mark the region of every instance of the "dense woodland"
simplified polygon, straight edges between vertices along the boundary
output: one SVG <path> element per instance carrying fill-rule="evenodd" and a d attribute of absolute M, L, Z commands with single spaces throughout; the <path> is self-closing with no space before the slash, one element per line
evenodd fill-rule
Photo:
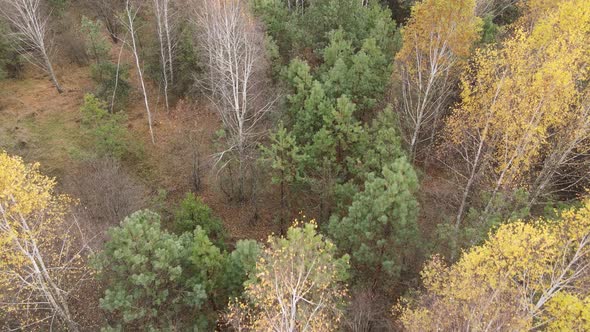
<path fill-rule="evenodd" d="M 590 0 L 0 0 L 0 331 L 590 331 L 590 162 Z"/>

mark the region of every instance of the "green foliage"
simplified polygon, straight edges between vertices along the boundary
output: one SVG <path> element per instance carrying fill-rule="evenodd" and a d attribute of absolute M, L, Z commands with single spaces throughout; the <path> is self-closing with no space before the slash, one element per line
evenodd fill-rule
<path fill-rule="evenodd" d="M 194 32 L 191 25 L 187 24 L 181 25 L 181 26 L 175 51 L 174 60 L 174 77 L 172 89 L 175 95 L 179 97 L 188 95 L 193 89 L 195 81 L 195 75 L 200 75 L 203 71 L 199 61 L 199 55 L 193 38 Z"/>
<path fill-rule="evenodd" d="M 11 41 L 9 39 L 9 29 L 0 21 L 0 80 L 8 78 L 13 78 L 19 75 L 22 69 L 22 63 L 21 59 L 19 55 L 11 45 Z"/>
<path fill-rule="evenodd" d="M 225 273 L 224 285 L 231 299 L 240 296 L 244 290 L 244 284 L 249 276 L 253 275 L 257 262 L 262 250 L 261 244 L 254 240 L 239 240 L 236 244 L 234 251 L 229 255 Z"/>
<path fill-rule="evenodd" d="M 174 229 L 178 234 L 187 233 L 192 233 L 197 227 L 201 227 L 207 236 L 220 248 L 225 248 L 226 232 L 220 219 L 214 216 L 212 210 L 204 203 L 200 197 L 196 197 L 193 193 L 187 193 L 177 209 L 174 218 Z"/>
<path fill-rule="evenodd" d="M 176 235 L 161 228 L 160 218 L 158 214 L 146 210 L 137 212 L 126 218 L 119 227 L 113 228 L 109 233 L 110 240 L 105 244 L 104 250 L 94 258 L 94 265 L 100 278 L 107 283 L 107 289 L 100 303 L 102 308 L 114 314 L 121 319 L 119 328 L 124 330 L 169 328 L 184 330 L 190 327 L 200 329 L 213 330 L 212 322 L 217 319 L 216 310 L 226 305 L 230 297 L 241 296 L 247 275 L 253 272 L 261 249 L 259 244 L 254 240 L 239 241 L 234 251 L 229 254 L 209 239 L 207 230 L 198 225 L 194 226 L 194 231 Z M 186 201 L 198 202 L 193 196 L 188 195 Z"/>
<path fill-rule="evenodd" d="M 383 52 L 373 37 L 365 39 L 359 51 L 354 53 L 350 41 L 345 40 L 343 30 L 337 30 L 331 35 L 330 44 L 324 51 L 324 63 L 319 70 L 323 73 L 322 80 L 328 95 L 335 97 L 348 94 L 361 110 L 372 110 L 383 95 L 391 74 L 391 55 Z"/>
<path fill-rule="evenodd" d="M 107 61 L 91 65 L 91 76 L 93 80 L 97 85 L 96 95 L 102 99 L 110 103 L 113 99 L 113 94 L 115 94 L 113 109 L 118 110 L 122 109 L 127 102 L 131 88 L 129 81 L 129 66 L 125 64 L 121 64 L 118 69 L 116 64 Z"/>
<path fill-rule="evenodd" d="M 297 144 L 293 135 L 286 130 L 281 122 L 276 132 L 270 134 L 270 143 L 268 147 L 261 146 L 262 157 L 262 161 L 269 165 L 272 171 L 272 183 L 279 184 L 281 209 L 281 216 L 280 220 L 281 232 L 285 230 L 285 223 L 287 219 L 287 210 L 290 205 L 290 188 L 304 182 L 304 164 L 308 157 Z"/>
<path fill-rule="evenodd" d="M 493 20 L 494 18 L 491 14 L 483 18 L 482 32 L 481 43 L 484 44 L 491 44 L 496 42 L 497 36 L 501 31 L 501 27 L 499 25 L 495 24 Z"/>
<path fill-rule="evenodd" d="M 454 225 L 450 223 L 442 223 L 437 226 L 436 232 L 441 244 L 438 247 L 439 251 L 450 255 L 450 257 L 457 257 L 461 250 L 469 248 L 483 243 L 487 239 L 489 234 L 505 223 L 514 221 L 527 219 L 530 215 L 529 198 L 529 193 L 523 189 L 518 189 L 513 192 L 507 193 L 499 193 L 494 197 L 493 202 L 494 209 L 485 215 L 483 209 L 471 207 L 468 212 L 461 228 L 457 231 Z M 485 202 L 491 198 L 491 193 L 482 193 Z M 546 216 L 551 217 L 550 212 Z"/>
<path fill-rule="evenodd" d="M 356 194 L 346 216 L 342 217 L 335 215 L 330 220 L 329 231 L 341 251 L 350 253 L 356 281 L 361 283 L 366 282 L 370 285 L 380 285 L 385 286 L 395 284 L 399 279 L 401 273 L 407 271 L 409 266 L 416 257 L 416 252 L 420 246 L 420 236 L 417 224 L 418 204 L 414 194 L 418 187 L 418 180 L 415 172 L 406 158 L 402 156 L 390 165 L 384 167 L 380 175 L 370 173 L 367 177 L 363 191 Z"/>
<path fill-rule="evenodd" d="M 304 180 L 302 165 L 306 159 L 306 155 L 302 152 L 300 147 L 296 144 L 294 136 L 286 130 L 282 123 L 280 123 L 278 129 L 274 132 L 270 134 L 270 145 L 267 147 L 261 146 L 262 158 L 268 161 L 273 172 L 272 181 L 274 184 L 281 183 L 292 184 Z"/>
<path fill-rule="evenodd" d="M 110 113 L 105 109 L 106 105 L 92 94 L 87 94 L 84 98 L 84 103 L 81 108 L 82 118 L 82 125 L 86 132 L 91 137 L 96 153 L 100 156 L 108 156 L 120 159 L 125 155 L 132 151 L 131 147 L 129 134 L 125 125 L 126 117 L 122 112 Z"/>
<path fill-rule="evenodd" d="M 361 151 L 360 162 L 356 159 L 351 165 L 351 171 L 357 178 L 364 179 L 367 173 L 376 172 L 380 172 L 386 165 L 390 165 L 399 158 L 406 155 L 402 147 L 402 140 L 397 128 L 398 119 L 390 106 L 377 115 L 370 125 L 365 125 L 361 141 L 362 146 L 358 149 Z"/>
<path fill-rule="evenodd" d="M 108 61 L 109 57 L 109 53 L 111 49 L 110 43 L 103 36 L 101 32 L 102 25 L 99 20 L 93 21 L 86 17 L 87 16 L 82 16 L 81 23 L 81 29 L 82 33 L 86 36 L 86 46 L 88 55 L 98 64 L 105 61 Z"/>
<path fill-rule="evenodd" d="M 114 63 L 110 61 L 110 52 L 111 48 L 110 44 L 102 34 L 100 21 L 93 21 L 84 16 L 82 18 L 82 31 L 86 38 L 86 44 L 87 52 L 94 62 L 91 65 L 91 77 L 97 86 L 96 89 L 96 96 L 109 103 L 114 101 L 114 105 L 111 105 L 113 109 L 117 108 L 121 108 L 126 104 L 131 88 L 129 81 L 129 69 L 128 65 L 122 64 L 118 66 Z"/>
<path fill-rule="evenodd" d="M 322 50 L 328 45 L 331 32 L 339 29 L 343 31 L 345 39 L 350 40 L 354 49 L 360 49 L 366 39 L 370 37 L 374 38 L 385 54 L 391 54 L 395 24 L 391 17 L 391 12 L 374 1 L 370 1 L 369 6 L 364 6 L 362 1 L 350 0 L 324 0 L 312 1 L 304 8 L 293 9 L 289 10 L 285 1 L 277 0 L 258 0 L 253 2 L 255 13 L 262 17 L 268 32 L 276 42 L 283 57 L 289 58 L 293 55 L 303 55 L 305 49 L 312 49 L 318 57 Z"/>
<path fill-rule="evenodd" d="M 110 239 L 105 245 L 104 250 L 96 257 L 95 262 L 99 277 L 107 282 L 107 289 L 100 303 L 102 308 L 119 316 L 123 325 L 127 328 L 153 328 L 170 326 L 180 312 L 197 309 L 202 305 L 207 297 L 206 286 L 202 284 L 189 282 L 190 276 L 186 267 L 190 264 L 191 250 L 190 241 L 168 233 L 160 228 L 160 216 L 150 211 L 139 211 L 126 218 L 119 227 L 110 230 Z M 198 268 L 207 269 L 207 265 Z"/>

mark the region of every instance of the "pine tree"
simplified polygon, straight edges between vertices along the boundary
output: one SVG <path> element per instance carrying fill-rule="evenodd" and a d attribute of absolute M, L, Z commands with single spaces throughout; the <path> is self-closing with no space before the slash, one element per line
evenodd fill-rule
<path fill-rule="evenodd" d="M 384 166 L 381 174 L 377 175 L 372 173 L 367 176 L 363 191 L 355 195 L 346 216 L 340 217 L 336 215 L 331 218 L 329 226 L 329 232 L 334 239 L 339 249 L 351 254 L 351 263 L 356 281 L 360 283 L 365 283 L 374 289 L 378 286 L 394 285 L 399 279 L 401 273 L 406 271 L 419 247 L 420 236 L 417 224 L 418 204 L 414 194 L 418 187 L 418 180 L 416 174 L 406 158 L 402 157 L 397 159 L 393 164 Z"/>

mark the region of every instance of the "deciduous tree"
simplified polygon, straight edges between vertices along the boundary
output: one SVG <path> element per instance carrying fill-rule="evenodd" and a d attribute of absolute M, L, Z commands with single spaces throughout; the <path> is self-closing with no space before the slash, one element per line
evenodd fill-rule
<path fill-rule="evenodd" d="M 483 210 L 487 213 L 491 211 L 497 191 L 530 185 L 533 202 L 541 196 L 569 187 L 579 181 L 580 177 L 573 174 L 568 180 L 560 176 L 559 172 L 572 163 L 587 170 L 587 158 L 583 157 L 587 153 L 588 123 L 585 119 L 588 111 L 588 87 L 578 83 L 587 80 L 590 57 L 587 39 L 590 34 L 590 9 L 585 1 L 564 1 L 557 11 L 536 23 L 532 32 L 522 29 L 499 50 L 491 49 L 483 50 L 476 55 L 474 68 L 465 75 L 462 85 L 462 102 L 447 122 L 447 137 L 452 147 L 464 161 L 465 169 L 453 168 L 463 180 L 463 191 L 456 222 L 458 228 L 474 187 L 478 181 L 486 181 L 492 193 Z"/>
<path fill-rule="evenodd" d="M 330 331 L 337 330 L 342 315 L 340 308 L 346 289 L 342 282 L 346 280 L 348 264 L 348 257 L 336 258 L 336 247 L 316 231 L 317 226 L 312 222 L 301 226 L 295 225 L 288 230 L 286 237 L 282 238 L 271 236 L 256 266 L 256 270 L 247 283 L 245 294 L 246 302 L 253 307 L 249 322 L 239 319 L 232 321 L 248 330 L 263 331 Z M 236 304 L 231 308 L 234 319 L 245 309 L 245 305 Z"/>
<path fill-rule="evenodd" d="M 72 331 L 78 331 L 80 327 L 69 302 L 76 293 L 81 281 L 87 274 L 82 261 L 88 251 L 84 239 L 77 236 L 74 231 L 79 229 L 68 209 L 72 201 L 69 197 L 56 194 L 54 190 L 56 184 L 54 180 L 39 174 L 39 164 L 27 165 L 20 158 L 8 156 L 4 151 L 0 153 L 0 305 L 22 325 L 16 328 L 29 329 L 41 326 L 52 328 L 59 325 Z"/>
<path fill-rule="evenodd" d="M 263 34 L 256 21 L 248 11 L 247 1 L 241 0 L 220 1 L 214 0 L 200 0 L 194 2 L 196 21 L 199 31 L 199 40 L 204 50 L 203 54 L 207 72 L 206 78 L 201 86 L 209 90 L 209 98 L 220 117 L 227 132 L 225 149 L 217 154 L 218 166 L 222 167 L 237 160 L 237 197 L 242 201 L 245 197 L 245 187 L 247 163 L 251 158 L 260 132 L 260 125 L 266 114 L 270 112 L 276 98 L 271 92 L 267 83 L 269 72 L 269 65 L 266 57 Z"/>
<path fill-rule="evenodd" d="M 174 8 L 172 7 L 171 0 L 152 0 L 154 15 L 156 20 L 157 36 L 158 36 L 161 70 L 164 87 L 164 93 L 166 108 L 168 111 L 169 107 L 169 101 L 168 94 L 169 85 L 174 84 L 174 60 L 173 55 L 176 45 L 174 31 Z"/>
<path fill-rule="evenodd" d="M 585 200 L 580 210 L 565 210 L 557 221 L 539 220 L 528 223 L 520 221 L 503 225 L 482 245 L 473 248 L 466 252 L 457 263 L 447 268 L 439 258 L 434 258 L 421 273 L 426 291 L 401 311 L 401 320 L 405 328 L 410 331 L 443 330 L 469 331 L 474 330 L 527 330 L 531 329 L 579 327 L 583 330 L 588 327 L 588 311 L 582 306 L 590 295 L 587 286 L 590 281 L 590 201 Z"/>
<path fill-rule="evenodd" d="M 475 0 L 425 0 L 414 5 L 411 18 L 402 32 L 403 46 L 396 58 L 401 78 L 401 118 L 405 139 L 413 161 L 419 149 L 426 141 L 432 143 L 437 131 L 449 106 L 449 101 L 454 92 L 455 86 L 463 64 L 470 54 L 473 43 L 478 40 L 481 20 L 475 16 Z"/>
<path fill-rule="evenodd" d="M 0 3 L 0 12 L 5 20 L 7 20 L 14 31 L 12 35 L 14 46 L 23 57 L 32 64 L 46 72 L 50 77 L 55 87 L 59 93 L 64 92 L 57 80 L 50 58 L 52 46 L 52 41 L 50 37 L 48 24 L 49 14 L 44 11 L 42 0 L 2 0 Z"/>

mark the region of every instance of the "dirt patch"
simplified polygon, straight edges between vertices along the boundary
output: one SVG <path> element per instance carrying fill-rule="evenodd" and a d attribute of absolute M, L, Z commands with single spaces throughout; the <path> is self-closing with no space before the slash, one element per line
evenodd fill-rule
<path fill-rule="evenodd" d="M 261 188 L 264 193 L 258 195 L 256 203 L 230 203 L 225 195 L 218 188 L 217 174 L 212 167 L 209 156 L 216 151 L 213 146 L 215 132 L 221 125 L 217 115 L 209 110 L 204 103 L 180 102 L 168 112 L 164 109 L 163 100 L 155 86 L 149 86 L 150 105 L 153 113 L 156 144 L 152 144 L 150 139 L 145 108 L 141 92 L 137 88 L 135 70 L 130 70 L 133 89 L 126 112 L 128 116 L 128 127 L 133 137 L 143 145 L 145 153 L 142 159 L 123 165 L 149 188 L 154 196 L 162 189 L 168 193 L 167 202 L 170 207 L 176 205 L 188 191 L 196 191 L 224 222 L 233 239 L 249 238 L 264 239 L 270 234 L 279 230 L 272 217 L 277 209 L 278 200 L 274 197 L 272 188 Z M 71 183 L 74 176 L 79 176 L 80 161 L 75 158 L 76 151 L 84 145 L 84 139 L 80 130 L 80 110 L 84 94 L 94 91 L 88 67 L 70 66 L 58 69 L 58 76 L 66 92 L 59 95 L 48 79 L 34 68 L 28 68 L 23 79 L 0 82 L 0 148 L 23 157 L 28 162 L 40 162 L 42 172 L 57 178 L 58 183 Z M 195 152 L 199 155 L 200 177 L 201 182 L 197 191 L 194 185 L 194 170 Z"/>

